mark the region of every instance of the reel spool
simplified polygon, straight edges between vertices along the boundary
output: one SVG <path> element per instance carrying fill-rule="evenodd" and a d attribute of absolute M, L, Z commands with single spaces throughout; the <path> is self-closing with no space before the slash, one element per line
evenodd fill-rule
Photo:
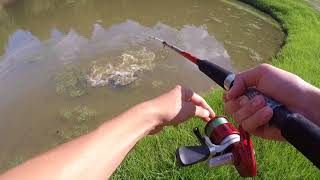
<path fill-rule="evenodd" d="M 239 173 L 241 177 L 251 177 L 256 176 L 256 164 L 252 142 L 249 134 L 244 131 L 240 126 L 238 131 L 232 124 L 228 122 L 227 118 L 221 116 L 215 118 L 208 122 L 205 128 L 205 132 L 206 136 L 202 136 L 198 128 L 194 128 L 194 133 L 202 145 L 198 146 L 186 146 L 178 148 L 176 152 L 177 161 L 183 166 L 187 166 L 201 162 L 207 160 L 209 167 L 217 167 L 228 164 L 233 164 L 236 168 Z"/>

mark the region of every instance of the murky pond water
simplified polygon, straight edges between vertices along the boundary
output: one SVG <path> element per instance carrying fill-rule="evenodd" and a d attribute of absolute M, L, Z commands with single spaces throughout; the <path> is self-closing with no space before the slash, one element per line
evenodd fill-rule
<path fill-rule="evenodd" d="M 139 102 L 156 96 L 179 84 L 189 87 L 198 92 L 203 92 L 213 87 L 213 83 L 198 71 L 193 65 L 171 51 L 162 48 L 160 44 L 149 39 L 147 35 L 154 35 L 164 39 L 198 56 L 209 60 L 234 71 L 238 71 L 269 60 L 275 55 L 282 43 L 284 35 L 273 20 L 236 1 L 213 1 L 179 0 L 173 1 L 165 0 L 159 1 L 141 0 L 137 1 L 123 0 L 60 1 L 56 0 L 25 0 L 14 3 L 0 11 L 0 116 L 0 170 L 2 171 L 10 165 L 83 133 Z"/>

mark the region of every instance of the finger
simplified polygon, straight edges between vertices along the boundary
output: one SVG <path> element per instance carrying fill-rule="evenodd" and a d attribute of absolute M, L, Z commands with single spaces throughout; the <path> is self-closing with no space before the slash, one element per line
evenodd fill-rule
<path fill-rule="evenodd" d="M 204 109 L 204 108 L 200 106 L 196 106 L 195 115 L 196 116 L 204 120 L 205 121 L 209 121 L 210 119 L 210 112 L 206 109 Z"/>
<path fill-rule="evenodd" d="M 194 93 L 191 89 L 179 86 L 180 88 L 181 93 L 182 97 L 182 100 L 185 101 L 191 101 L 191 99 Z"/>
<path fill-rule="evenodd" d="M 182 105 L 180 112 L 176 115 L 175 120 L 173 121 L 168 122 L 168 125 L 175 125 L 179 124 L 184 121 L 196 115 L 196 106 L 191 102 L 183 102 Z"/>
<path fill-rule="evenodd" d="M 259 127 L 268 123 L 272 117 L 273 113 L 272 109 L 270 107 L 266 106 L 262 108 L 254 114 L 248 118 L 246 120 L 242 121 L 241 126 L 242 124 L 243 129 L 249 132 L 253 132 Z"/>
<path fill-rule="evenodd" d="M 210 115 L 212 118 L 215 117 L 215 112 L 213 110 L 208 104 L 201 96 L 196 93 L 193 93 L 192 98 L 191 96 L 191 101 L 194 105 L 199 106 L 207 110 L 210 114 Z"/>
<path fill-rule="evenodd" d="M 225 112 L 229 114 L 233 114 L 238 111 L 241 107 L 241 103 L 243 105 L 247 103 L 249 100 L 246 96 L 243 96 L 239 97 L 240 98 L 230 100 L 225 103 L 224 108 Z"/>
<path fill-rule="evenodd" d="M 240 73 L 239 75 L 237 75 L 235 79 L 232 87 L 226 95 L 226 99 L 229 100 L 236 98 L 241 95 L 245 93 L 245 91 L 247 88 L 244 82 L 243 78 Z"/>
<path fill-rule="evenodd" d="M 257 85 L 259 80 L 261 77 L 261 73 L 259 70 L 259 68 L 254 68 L 247 71 L 241 73 L 237 75 L 236 76 L 233 86 L 228 93 L 227 92 L 226 98 L 229 99 L 235 98 L 245 93 L 245 92 L 248 87 L 252 87 Z"/>
<path fill-rule="evenodd" d="M 160 132 L 163 128 L 163 126 L 157 126 L 155 129 L 151 130 L 152 131 L 148 134 L 150 135 L 154 135 Z"/>
<path fill-rule="evenodd" d="M 225 104 L 227 101 L 228 101 L 226 96 L 227 94 L 226 90 L 223 94 L 222 99 Z"/>
<path fill-rule="evenodd" d="M 263 125 L 265 126 L 261 126 L 256 129 L 255 132 L 251 133 L 257 136 L 259 136 L 266 139 L 277 140 L 281 141 L 285 140 L 281 134 L 281 131 L 277 128 L 272 126 L 271 128 L 269 125 Z"/>
<path fill-rule="evenodd" d="M 241 122 L 254 114 L 259 110 L 265 106 L 265 101 L 263 97 L 264 96 L 257 96 L 252 99 L 252 100 L 245 102 L 247 103 L 241 102 L 240 101 L 241 106 L 240 104 L 241 107 L 237 112 L 233 114 L 235 118 L 238 123 L 243 123 Z"/>

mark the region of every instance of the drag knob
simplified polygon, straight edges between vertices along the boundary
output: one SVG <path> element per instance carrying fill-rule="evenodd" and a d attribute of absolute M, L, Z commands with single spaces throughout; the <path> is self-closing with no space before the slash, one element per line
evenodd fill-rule
<path fill-rule="evenodd" d="M 178 162 L 181 166 L 187 166 L 195 164 L 199 162 L 207 160 L 210 154 L 209 148 L 206 146 L 185 146 L 177 149 L 176 154 L 176 158 Z"/>

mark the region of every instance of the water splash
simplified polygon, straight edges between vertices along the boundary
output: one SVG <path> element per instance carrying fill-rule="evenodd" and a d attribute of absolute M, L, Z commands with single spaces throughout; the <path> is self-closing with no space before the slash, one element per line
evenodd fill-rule
<path fill-rule="evenodd" d="M 138 74 L 144 71 L 148 71 L 152 70 L 155 65 L 154 60 L 156 56 L 154 52 L 148 51 L 144 46 L 142 49 L 135 51 L 132 50 L 124 52 L 120 57 L 120 64 L 112 64 L 108 61 L 101 63 L 94 62 L 89 69 L 89 72 L 87 76 L 88 83 L 93 87 L 99 87 L 104 86 L 109 84 L 115 87 L 118 86 L 123 86 L 128 85 L 134 82 L 138 78 Z"/>

